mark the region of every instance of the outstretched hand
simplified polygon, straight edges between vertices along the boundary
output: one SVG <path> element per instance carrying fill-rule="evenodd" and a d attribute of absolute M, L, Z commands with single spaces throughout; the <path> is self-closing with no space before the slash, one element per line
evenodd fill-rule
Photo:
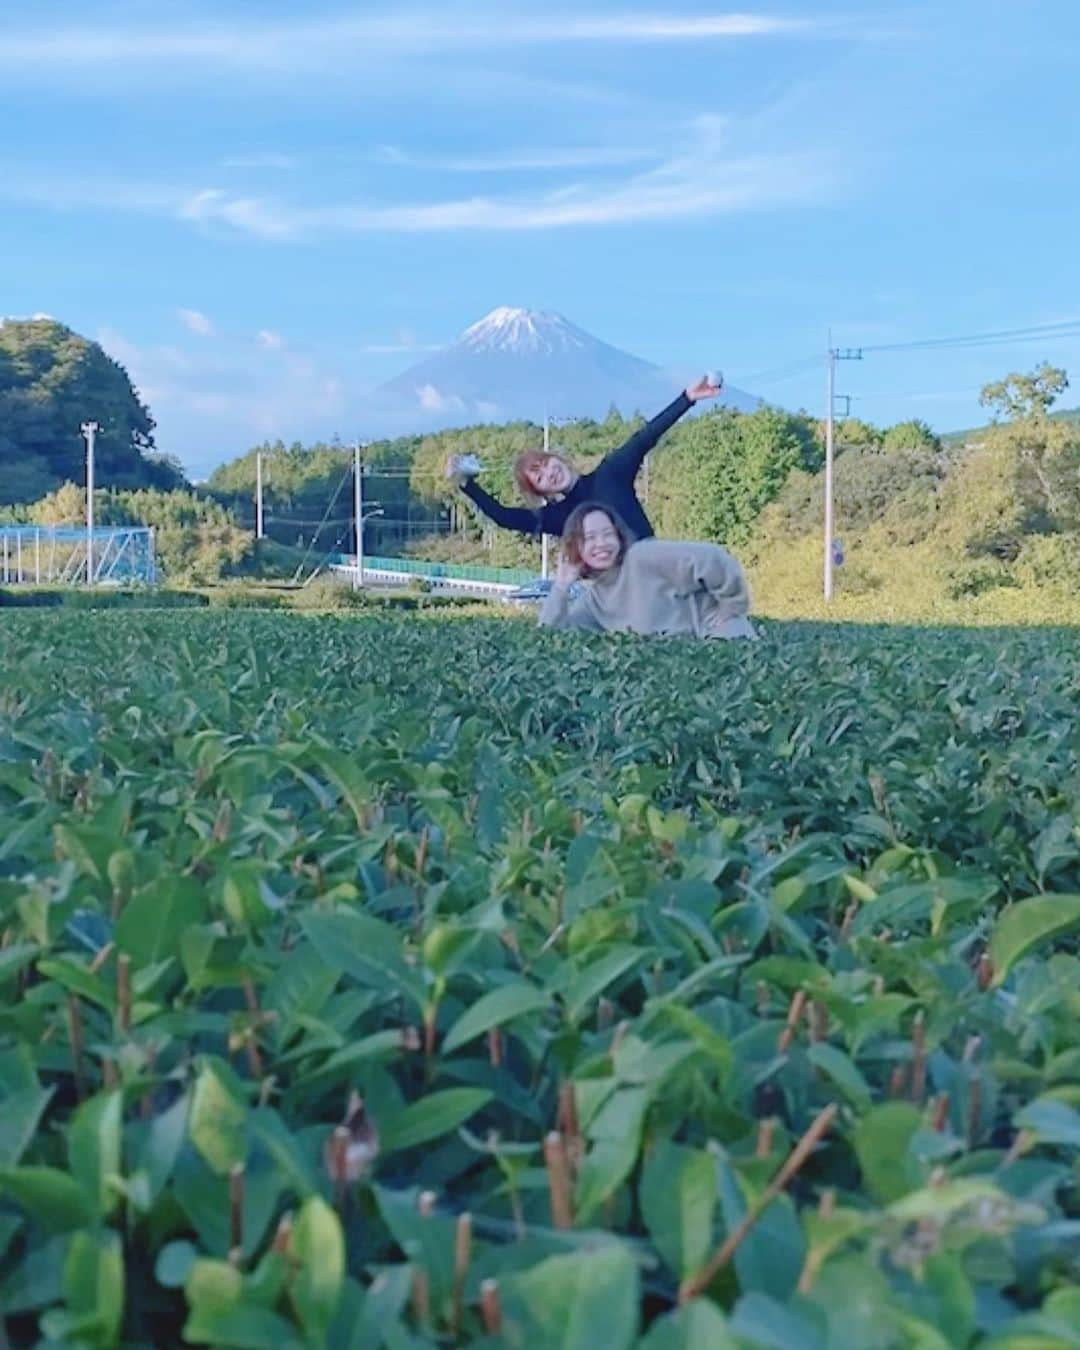
<path fill-rule="evenodd" d="M 560 552 L 556 570 L 555 583 L 562 587 L 567 587 L 579 580 L 581 575 L 580 568 L 569 560 L 564 552 Z"/>
<path fill-rule="evenodd" d="M 446 465 L 446 476 L 450 483 L 456 487 L 461 488 L 478 474 L 479 466 L 474 456 L 456 454 L 450 456 Z"/>
<path fill-rule="evenodd" d="M 721 392 L 723 385 L 723 376 L 718 374 L 707 375 L 694 384 L 688 387 L 685 391 L 687 397 L 692 403 L 705 399 L 715 397 Z M 711 382 L 715 379 L 716 383 Z"/>

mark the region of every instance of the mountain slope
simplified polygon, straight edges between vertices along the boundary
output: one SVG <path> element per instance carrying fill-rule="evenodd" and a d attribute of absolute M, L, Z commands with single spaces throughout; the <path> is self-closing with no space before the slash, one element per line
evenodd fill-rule
<path fill-rule="evenodd" d="M 453 344 L 420 362 L 377 389 L 372 396 L 373 408 L 385 415 L 443 427 L 481 421 L 542 420 L 546 413 L 552 417 L 603 417 L 613 404 L 623 414 L 651 414 L 669 402 L 685 379 L 601 341 L 554 312 L 499 307 L 465 330 Z M 761 401 L 741 390 L 725 390 L 724 404 L 751 412 Z"/>

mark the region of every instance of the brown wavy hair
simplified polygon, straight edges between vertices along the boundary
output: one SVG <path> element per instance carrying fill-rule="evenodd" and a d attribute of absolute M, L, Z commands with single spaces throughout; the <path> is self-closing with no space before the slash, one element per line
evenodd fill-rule
<path fill-rule="evenodd" d="M 610 520 L 620 541 L 620 548 L 615 565 L 621 563 L 634 538 L 618 514 L 606 505 L 599 503 L 585 503 L 575 508 L 567 519 L 562 536 L 562 548 L 569 562 L 580 569 L 583 577 L 595 575 L 584 563 L 581 552 L 584 539 L 584 517 L 594 512 L 600 512 Z"/>
<path fill-rule="evenodd" d="M 541 464 L 552 458 L 559 459 L 573 471 L 574 467 L 566 457 L 556 451 L 545 451 L 536 447 L 522 452 L 513 461 L 512 472 L 520 492 L 530 507 L 537 509 L 545 505 L 549 499 L 536 492 L 532 484 L 531 477 L 532 471 Z"/>

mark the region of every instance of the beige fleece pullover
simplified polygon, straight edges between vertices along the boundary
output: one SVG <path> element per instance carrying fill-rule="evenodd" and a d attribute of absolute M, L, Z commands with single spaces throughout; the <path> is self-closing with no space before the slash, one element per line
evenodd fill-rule
<path fill-rule="evenodd" d="M 747 618 L 751 596 L 740 564 L 722 548 L 714 544 L 650 539 L 631 544 L 621 563 L 595 578 L 581 582 L 572 600 L 566 587 L 556 583 L 540 607 L 539 624 L 555 628 L 582 628 L 597 631 L 631 631 L 644 634 L 683 634 L 701 637 L 756 637 Z"/>

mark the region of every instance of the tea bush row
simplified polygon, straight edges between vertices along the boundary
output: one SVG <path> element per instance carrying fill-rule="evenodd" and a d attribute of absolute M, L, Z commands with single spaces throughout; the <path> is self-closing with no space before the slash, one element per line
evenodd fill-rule
<path fill-rule="evenodd" d="M 1080 640 L 1067 630 L 962 632 L 765 624 L 757 645 L 578 638 L 500 621 L 216 612 L 4 615 L 0 631 L 0 1300 L 15 1344 L 408 1347 L 460 1344 L 546 1348 L 1073 1346 L 1079 1320 L 1080 930 Z"/>

